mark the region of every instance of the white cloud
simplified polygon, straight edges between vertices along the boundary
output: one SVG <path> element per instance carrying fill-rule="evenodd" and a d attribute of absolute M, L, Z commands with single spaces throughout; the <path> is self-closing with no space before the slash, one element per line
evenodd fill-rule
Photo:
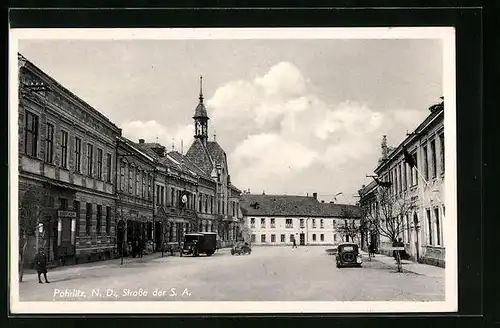
<path fill-rule="evenodd" d="M 241 170 L 245 171 L 245 179 L 263 185 L 271 179 L 281 181 L 293 178 L 295 174 L 310 166 L 317 154 L 300 143 L 290 142 L 278 135 L 274 134 L 259 134 L 250 136 L 241 143 L 231 154 L 231 170 L 241 177 Z"/>
<path fill-rule="evenodd" d="M 138 139 L 145 139 L 146 142 L 157 142 L 157 141 L 165 146 L 171 151 L 173 141 L 175 144 L 175 150 L 181 150 L 181 139 L 184 146 L 184 152 L 186 152 L 193 139 L 194 125 L 180 125 L 173 127 L 167 127 L 154 120 L 149 121 L 136 121 L 126 122 L 121 125 L 123 131 L 123 135 L 133 141 L 138 142 Z"/>
<path fill-rule="evenodd" d="M 217 125 L 218 135 L 229 136 L 234 145 L 228 149 L 230 169 L 235 183 L 241 188 L 259 190 L 274 186 L 274 192 L 282 193 L 302 186 L 304 190 L 331 191 L 339 187 L 350 190 L 341 190 L 346 194 L 355 193 L 360 186 L 354 185 L 352 181 L 362 181 L 364 175 L 372 172 L 378 160 L 382 135 L 387 134 L 390 142 L 399 143 L 404 139 L 406 130 L 412 130 L 428 113 L 424 110 L 377 111 L 366 104 L 346 100 L 336 104 L 330 104 L 308 90 L 306 79 L 292 63 L 281 62 L 274 66 L 264 75 L 248 81 L 236 81 L 227 83 L 218 89 L 212 98 L 207 102 L 212 126 Z"/>

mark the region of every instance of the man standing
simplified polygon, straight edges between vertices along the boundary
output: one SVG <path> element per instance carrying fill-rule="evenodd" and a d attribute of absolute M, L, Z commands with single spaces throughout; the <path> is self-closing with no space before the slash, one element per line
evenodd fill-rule
<path fill-rule="evenodd" d="M 47 259 L 44 250 L 44 248 L 40 248 L 39 251 L 35 257 L 35 262 L 36 268 L 38 275 L 39 283 L 43 283 L 41 279 L 41 275 L 43 274 L 46 283 L 50 283 L 47 278 Z"/>
<path fill-rule="evenodd" d="M 297 248 L 296 239 L 294 236 L 292 241 L 293 241 L 292 249 L 295 248 Z"/>

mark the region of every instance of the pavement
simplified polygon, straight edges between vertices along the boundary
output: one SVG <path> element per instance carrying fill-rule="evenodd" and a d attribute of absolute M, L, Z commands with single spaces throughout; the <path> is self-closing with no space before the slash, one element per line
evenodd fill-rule
<path fill-rule="evenodd" d="M 27 273 L 19 287 L 19 301 L 156 301 L 353 301 L 443 301 L 445 296 L 444 269 L 423 268 L 424 264 L 404 264 L 405 273 L 397 273 L 393 258 L 378 255 L 370 262 L 366 257 L 362 268 L 336 268 L 335 258 L 326 253 L 327 246 L 301 246 L 297 248 L 273 246 L 253 247 L 251 255 L 232 256 L 228 248 L 220 250 L 211 257 L 201 256 L 196 258 L 175 256 L 161 257 L 161 253 L 138 258 L 127 258 L 121 266 L 120 259 L 49 270 L 48 277 L 52 284 L 38 284 L 36 274 Z"/>
<path fill-rule="evenodd" d="M 445 275 L 445 269 L 440 267 L 418 263 L 416 262 L 406 260 L 402 260 L 402 267 L 404 272 L 409 272 L 425 276 L 427 277 L 440 278 L 444 279 Z M 372 261 L 376 261 L 384 263 L 388 265 L 392 265 L 397 270 L 397 265 L 396 260 L 392 257 L 381 254 L 376 254 L 372 259 Z M 369 256 L 367 252 L 361 251 L 364 261 L 369 261 Z"/>

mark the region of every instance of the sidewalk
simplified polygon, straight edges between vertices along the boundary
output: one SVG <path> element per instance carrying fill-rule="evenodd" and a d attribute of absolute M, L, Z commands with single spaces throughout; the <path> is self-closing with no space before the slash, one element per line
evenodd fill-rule
<path fill-rule="evenodd" d="M 49 281 L 50 277 L 69 276 L 78 276 L 85 272 L 92 270 L 99 269 L 115 267 L 121 266 L 121 258 L 109 260 L 93 262 L 82 264 L 54 267 L 53 269 L 49 269 Z M 161 252 L 159 252 L 145 255 L 141 258 L 125 257 L 123 259 L 123 266 L 138 263 L 146 263 L 152 261 L 156 259 L 161 258 Z M 24 269 L 23 281 L 38 280 L 36 271 L 32 269 Z M 172 256 L 169 254 L 165 253 L 163 257 Z"/>
<path fill-rule="evenodd" d="M 440 278 L 445 278 L 445 269 L 440 267 L 418 263 L 416 262 L 406 260 L 402 260 L 403 271 L 410 272 L 429 277 Z M 397 267 L 396 260 L 392 257 L 387 256 L 382 254 L 376 254 L 372 261 L 376 261 L 392 266 L 396 269 Z M 363 257 L 363 262 L 369 261 L 368 258 L 369 257 L 368 252 L 360 251 Z"/>

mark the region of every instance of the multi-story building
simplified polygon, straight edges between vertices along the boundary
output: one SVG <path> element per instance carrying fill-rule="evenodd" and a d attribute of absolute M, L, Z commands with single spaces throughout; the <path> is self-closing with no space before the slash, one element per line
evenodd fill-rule
<path fill-rule="evenodd" d="M 207 175 L 213 178 L 216 182 L 216 186 L 214 198 L 215 212 L 218 218 L 216 222 L 218 226 L 217 230 L 221 239 L 222 247 L 231 245 L 235 242 L 237 235 L 236 231 L 238 226 L 241 222 L 237 216 L 230 215 L 230 206 L 234 206 L 237 210 L 239 207 L 239 195 L 241 195 L 241 191 L 231 184 L 231 180 L 226 153 L 216 140 L 208 141 L 208 132 L 209 128 L 208 123 L 209 119 L 203 97 L 201 79 L 200 77 L 200 89 L 199 102 L 197 106 L 193 117 L 195 128 L 194 140 L 186 154 L 186 158 L 192 162 L 198 167 Z M 235 211 L 236 214 L 240 211 Z"/>
<path fill-rule="evenodd" d="M 313 197 L 289 195 L 243 194 L 241 198 L 241 205 L 245 223 L 251 238 L 250 242 L 257 245 L 292 245 L 294 238 L 299 245 L 331 245 L 347 241 L 359 242 L 360 237 L 358 233 L 361 214 L 359 206 L 318 202 L 316 192 Z"/>
<path fill-rule="evenodd" d="M 147 143 L 141 138 L 137 144 L 121 136 L 121 130 L 103 115 L 61 85 L 19 54 L 19 201 L 20 235 L 31 229 L 22 225 L 36 223 L 36 238 L 30 238 L 24 262 L 30 264 L 36 248 L 45 247 L 51 262 L 77 263 L 109 258 L 114 254 L 128 254 L 136 242 L 145 241 L 146 251 L 157 251 L 166 243 L 182 242 L 184 233 L 192 231 L 218 231 L 222 247 L 231 245 L 236 239 L 242 216 L 239 207 L 239 190 L 231 184 L 226 154 L 218 142 L 208 140 L 208 117 L 201 90 L 199 103 L 195 111 L 195 140 L 186 155 L 173 151 L 167 153 L 165 147 L 157 143 Z"/>
<path fill-rule="evenodd" d="M 30 219 L 37 219 L 36 240 L 30 243 L 25 263 L 29 265 L 35 248 L 44 246 L 51 262 L 75 263 L 110 257 L 114 247 L 115 225 L 114 211 L 115 203 L 115 139 L 121 134 L 121 130 L 103 115 L 61 85 L 21 55 L 18 55 L 19 71 L 19 135 L 18 139 L 19 151 L 19 217 L 27 216 L 26 210 L 29 203 L 36 203 L 40 205 L 40 212 Z M 19 219 L 20 225 L 25 224 L 25 220 Z"/>
<path fill-rule="evenodd" d="M 226 154 L 220 145 L 215 141 L 208 141 L 208 117 L 201 89 L 200 90 L 199 103 L 196 108 L 194 117 L 195 125 L 195 139 L 185 155 L 176 151 L 165 152 L 165 147 L 157 143 L 146 143 L 141 139 L 138 146 L 151 156 L 155 157 L 159 164 L 165 168 L 165 179 L 157 182 L 157 190 L 162 191 L 162 186 L 166 186 L 163 202 L 164 206 L 156 207 L 156 215 L 161 216 L 169 232 L 164 234 L 163 242 L 174 243 L 182 241 L 184 233 L 194 231 L 207 231 L 218 232 L 222 247 L 231 245 L 237 238 L 242 217 L 239 208 L 239 199 L 241 192 L 231 184 Z"/>
<path fill-rule="evenodd" d="M 117 225 L 116 242 L 118 253 L 125 249 L 128 254 L 134 245 L 138 245 L 140 241 L 146 242 L 146 247 L 151 248 L 154 240 L 153 210 L 154 208 L 154 186 L 156 171 L 156 162 L 155 158 L 150 156 L 139 149 L 135 143 L 123 137 L 117 138 L 117 193 L 116 209 Z"/>
<path fill-rule="evenodd" d="M 380 211 L 380 205 L 378 200 L 381 190 L 385 190 L 393 202 L 408 203 L 411 209 L 396 219 L 400 221 L 399 237 L 403 240 L 407 253 L 415 260 L 425 263 L 441 266 L 445 266 L 445 242 L 443 238 L 443 223 L 445 219 L 445 186 L 444 182 L 445 172 L 444 103 L 430 107 L 431 112 L 425 120 L 400 144 L 390 151 L 386 145 L 385 136 L 382 144 L 382 158 L 374 171 L 381 181 L 388 182 L 388 188 L 378 186 L 368 185 L 360 190 L 360 203 L 366 205 L 371 203 L 372 211 Z M 390 255 L 391 240 L 381 235 L 380 239 L 379 250 Z M 404 154 L 405 150 L 416 165 L 411 166 L 405 160 Z"/>

